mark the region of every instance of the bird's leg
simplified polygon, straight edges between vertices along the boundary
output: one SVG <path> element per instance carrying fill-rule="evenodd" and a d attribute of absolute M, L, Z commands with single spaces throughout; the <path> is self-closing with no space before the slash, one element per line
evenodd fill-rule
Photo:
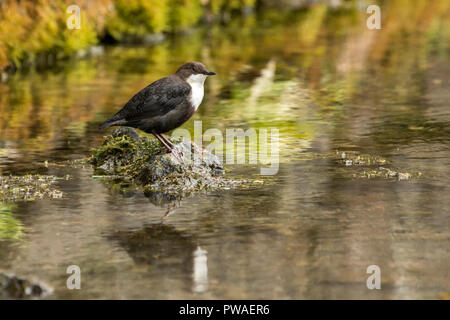
<path fill-rule="evenodd" d="M 161 138 L 165 141 L 165 143 L 171 147 L 173 150 L 174 146 L 173 143 L 163 134 L 159 134 Z"/>
<path fill-rule="evenodd" d="M 160 135 L 154 132 L 153 133 L 153 134 L 160 142 L 166 149 L 169 152 L 167 153 L 171 153 L 172 152 L 172 148 L 167 144 L 166 143 L 164 140 L 165 139 L 162 139 Z"/>
<path fill-rule="evenodd" d="M 176 146 L 163 134 L 159 134 L 162 139 L 171 147 L 173 153 L 173 151 L 176 151 L 181 157 L 182 158 L 184 156 L 182 150 Z"/>

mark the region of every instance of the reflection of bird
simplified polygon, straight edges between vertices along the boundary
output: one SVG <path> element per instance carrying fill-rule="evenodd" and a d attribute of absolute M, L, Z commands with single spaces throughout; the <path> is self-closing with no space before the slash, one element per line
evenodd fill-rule
<path fill-rule="evenodd" d="M 166 148 L 170 152 L 173 150 L 174 146 L 162 133 L 172 130 L 180 126 L 190 118 L 201 104 L 204 94 L 204 82 L 209 75 L 215 75 L 215 73 L 208 71 L 202 63 L 196 62 L 192 62 L 182 65 L 173 75 L 157 80 L 148 86 L 140 91 L 129 100 L 121 110 L 103 124 L 100 128 L 104 128 L 112 126 L 125 126 L 137 128 L 145 132 L 153 134 Z"/>

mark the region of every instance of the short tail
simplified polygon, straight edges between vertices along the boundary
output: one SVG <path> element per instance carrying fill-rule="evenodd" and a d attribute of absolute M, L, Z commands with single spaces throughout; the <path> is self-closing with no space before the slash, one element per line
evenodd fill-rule
<path fill-rule="evenodd" d="M 100 129 L 104 129 L 113 126 L 122 125 L 126 124 L 126 120 L 120 119 L 122 120 L 109 119 L 98 128 Z"/>

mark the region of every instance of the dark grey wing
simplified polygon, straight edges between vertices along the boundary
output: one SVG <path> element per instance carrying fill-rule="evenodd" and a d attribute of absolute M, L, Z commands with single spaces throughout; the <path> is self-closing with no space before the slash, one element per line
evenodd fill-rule
<path fill-rule="evenodd" d="M 102 127 L 106 127 L 114 125 L 124 125 L 131 124 L 144 118 L 151 118 L 157 116 L 162 116 L 169 112 L 182 103 L 183 103 L 191 90 L 190 85 L 183 81 L 171 77 L 167 77 L 156 81 L 140 91 L 136 94 L 126 103 L 124 107 L 106 122 Z"/>

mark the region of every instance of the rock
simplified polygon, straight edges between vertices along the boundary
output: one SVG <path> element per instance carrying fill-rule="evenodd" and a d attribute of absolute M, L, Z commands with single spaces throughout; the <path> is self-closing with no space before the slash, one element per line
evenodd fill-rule
<path fill-rule="evenodd" d="M 44 175 L 25 175 L 23 176 L 0 176 L 0 202 L 6 202 L 27 201 L 39 199 L 48 199 L 63 198 L 63 192 L 55 188 L 54 186 L 57 182 L 69 178 L 67 177 L 60 177 Z"/>
<path fill-rule="evenodd" d="M 386 168 L 387 172 L 386 175 L 388 178 L 392 178 L 397 176 L 398 174 L 397 172 L 387 169 Z"/>
<path fill-rule="evenodd" d="M 0 299 L 30 299 L 41 298 L 45 297 L 49 295 L 53 292 L 53 289 L 46 285 L 42 283 L 36 281 L 32 281 L 25 279 L 20 278 L 14 274 L 8 274 L 0 271 Z"/>
<path fill-rule="evenodd" d="M 176 154 L 168 153 L 158 141 L 145 136 L 141 137 L 133 128 L 122 128 L 113 132 L 111 136 L 107 136 L 103 144 L 93 152 L 90 162 L 94 167 L 95 174 L 114 177 L 127 182 L 131 181 L 143 188 L 147 196 L 159 198 L 155 193 L 176 196 L 185 196 L 195 192 L 227 188 L 241 183 L 225 178 L 223 166 L 216 156 L 207 151 L 200 148 L 193 143 L 171 139 L 177 150 Z"/>

